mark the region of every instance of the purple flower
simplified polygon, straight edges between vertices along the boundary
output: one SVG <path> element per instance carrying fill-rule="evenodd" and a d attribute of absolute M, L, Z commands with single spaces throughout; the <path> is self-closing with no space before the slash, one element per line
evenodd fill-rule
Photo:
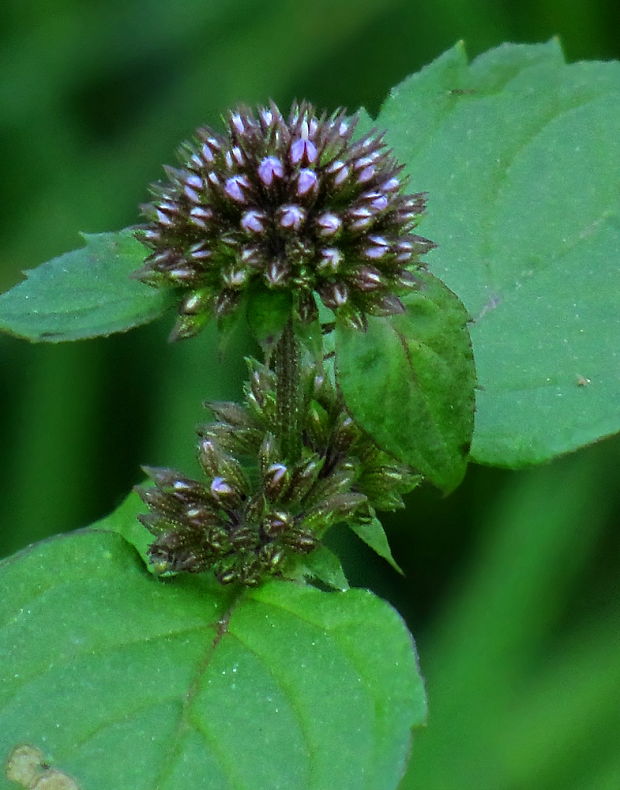
<path fill-rule="evenodd" d="M 227 179 L 224 189 L 227 195 L 237 202 L 242 203 L 246 203 L 246 196 L 245 191 L 250 187 L 250 183 L 246 177 L 242 175 L 237 175 Z"/>
<path fill-rule="evenodd" d="M 172 285 L 199 291 L 206 314 L 214 311 L 219 317 L 239 303 L 240 290 L 259 278 L 269 288 L 291 288 L 298 313 L 311 321 L 316 314 L 315 296 L 357 326 L 364 324 L 364 314 L 403 309 L 397 296 L 418 283 L 405 272 L 424 266 L 418 257 L 433 248 L 433 243 L 414 233 L 415 223 L 425 207 L 425 194 L 402 195 L 401 166 L 394 160 L 381 135 L 374 132 L 354 142 L 355 121 L 339 110 L 330 116 L 318 115 L 309 103 L 294 104 L 287 119 L 273 103 L 254 112 L 245 108 L 231 112 L 223 135 L 206 128 L 198 129 L 196 141 L 181 148 L 181 168 L 166 168 L 167 181 L 153 186 L 154 200 L 143 209 L 147 222 L 137 234 L 150 252 L 138 277 L 153 285 Z M 204 316 L 184 312 L 183 301 L 174 337 L 189 337 L 204 325 Z M 371 283 L 363 274 L 355 274 L 369 260 L 381 273 L 380 281 Z"/>
<path fill-rule="evenodd" d="M 283 178 L 284 174 L 284 166 L 280 159 L 274 156 L 264 157 L 258 167 L 258 175 L 262 182 L 267 186 L 271 186 L 274 180 Z"/>
<path fill-rule="evenodd" d="M 263 211 L 251 210 L 244 213 L 241 220 L 241 225 L 243 229 L 250 233 L 259 234 L 263 232 L 265 225 L 266 216 Z"/>
<path fill-rule="evenodd" d="M 283 576 L 290 567 L 289 561 L 316 550 L 328 528 L 342 521 L 367 520 L 375 507 L 390 511 L 403 506 L 401 495 L 415 486 L 419 479 L 384 453 L 359 429 L 343 409 L 340 393 L 330 380 L 309 364 L 303 371 L 303 391 L 308 393 L 308 402 L 321 402 L 320 413 L 310 407 L 300 414 L 304 451 L 298 461 L 285 460 L 277 435 L 273 406 L 276 395 L 276 375 L 269 367 L 250 361 L 250 379 L 244 405 L 222 402 L 208 404 L 217 421 L 199 428 L 198 458 L 203 474 L 200 480 L 190 479 L 172 469 L 144 467 L 153 484 L 136 488 L 149 511 L 138 518 L 154 537 L 148 552 L 155 571 L 162 574 L 212 572 L 222 584 L 239 583 L 253 587 L 269 576 Z M 349 303 L 348 286 L 337 282 L 320 286 L 325 299 L 337 309 Z M 237 459 L 241 456 L 249 460 L 248 470 Z"/>
<path fill-rule="evenodd" d="M 297 178 L 297 187 L 296 194 L 300 197 L 305 195 L 312 191 L 312 192 L 316 192 L 318 188 L 318 178 L 314 170 L 308 169 L 303 169 L 299 171 Z"/>
<path fill-rule="evenodd" d="M 292 204 L 290 205 L 282 206 L 278 213 L 279 224 L 283 228 L 287 229 L 298 230 L 303 224 L 305 217 L 305 210 L 299 205 Z"/>

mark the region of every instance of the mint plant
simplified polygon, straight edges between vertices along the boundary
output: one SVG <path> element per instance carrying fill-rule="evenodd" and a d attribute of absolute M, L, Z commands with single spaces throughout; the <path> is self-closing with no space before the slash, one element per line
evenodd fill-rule
<path fill-rule="evenodd" d="M 412 640 L 398 613 L 367 590 L 350 589 L 339 559 L 322 540 L 333 525 L 343 523 L 395 566 L 379 514 L 403 506 L 402 496 L 423 483 L 448 493 L 461 483 L 468 459 L 515 468 L 548 460 L 619 430 L 616 344 L 620 287 L 617 178 L 620 69 L 616 63 L 565 64 L 557 44 L 499 47 L 469 64 L 459 45 L 393 91 L 378 117 L 317 114 L 309 103 L 296 104 L 286 117 L 274 106 L 232 111 L 222 132 L 201 128 L 143 209 L 145 225 L 86 238 L 86 246 L 44 264 L 0 299 L 0 328 L 31 341 L 62 342 L 128 330 L 177 309 L 172 339 L 200 344 L 204 323 L 215 320 L 224 335 L 245 324 L 257 344 L 241 402 L 208 403 L 214 419 L 197 428 L 201 480 L 174 469 L 145 467 L 147 479 L 113 514 L 88 528 L 32 546 L 1 564 L 0 650 L 4 681 L 0 690 L 0 751 L 7 763 L 0 787 L 135 788 L 396 788 L 406 768 L 412 730 L 425 722 L 426 701 Z"/>

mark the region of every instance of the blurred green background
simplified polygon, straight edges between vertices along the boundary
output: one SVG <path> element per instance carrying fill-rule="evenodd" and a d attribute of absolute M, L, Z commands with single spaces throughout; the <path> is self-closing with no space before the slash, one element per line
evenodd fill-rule
<path fill-rule="evenodd" d="M 378 108 L 388 89 L 462 38 L 472 56 L 503 41 L 542 41 L 559 34 L 569 60 L 620 57 L 620 14 L 616 0 L 440 0 L 428 3 L 387 0 L 178 0 L 174 3 L 157 0 L 4 0 L 0 8 L 1 291 L 18 282 L 21 271 L 79 245 L 78 231 L 113 230 L 137 222 L 136 207 L 179 141 L 201 123 L 215 123 L 229 105 L 272 98 L 285 107 L 295 97 L 307 97 L 320 107 Z M 499 790 L 618 790 L 620 786 L 620 600 L 617 583 L 620 560 L 618 471 L 620 443 L 614 438 L 546 467 L 518 473 L 472 467 L 462 488 L 446 500 L 427 490 L 411 496 L 407 512 L 386 520 L 397 558 L 408 574 L 402 580 L 342 533 L 333 539 L 346 547 L 352 578 L 391 600 L 407 618 L 418 642 L 430 698 L 429 727 L 417 739 L 404 788 Z M 243 340 L 222 365 L 212 353 L 212 335 L 170 348 L 165 342 L 170 320 L 125 336 L 64 346 L 36 346 L 0 337 L 0 554 L 8 554 L 37 539 L 90 523 L 112 509 L 140 476 L 139 463 L 193 468 L 193 426 L 203 418 L 201 400 L 238 395 L 242 371 Z"/>

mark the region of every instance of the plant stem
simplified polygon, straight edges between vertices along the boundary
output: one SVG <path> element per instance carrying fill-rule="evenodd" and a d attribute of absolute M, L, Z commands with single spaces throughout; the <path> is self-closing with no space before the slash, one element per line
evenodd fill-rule
<path fill-rule="evenodd" d="M 303 398 L 300 370 L 300 353 L 299 344 L 294 332 L 292 320 L 289 320 L 275 348 L 276 398 L 276 406 L 280 433 L 279 437 L 283 454 L 287 462 L 292 463 L 298 460 L 301 452 L 301 414 Z"/>

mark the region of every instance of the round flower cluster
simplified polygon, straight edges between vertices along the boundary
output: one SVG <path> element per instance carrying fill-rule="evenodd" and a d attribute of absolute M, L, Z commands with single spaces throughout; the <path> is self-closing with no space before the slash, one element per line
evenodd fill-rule
<path fill-rule="evenodd" d="M 139 519 L 156 537 L 148 552 L 158 572 L 200 572 L 210 569 L 222 583 L 258 584 L 266 575 L 282 575 L 291 557 L 307 554 L 317 548 L 324 533 L 337 522 L 365 521 L 373 516 L 375 507 L 386 511 L 402 506 L 401 494 L 415 486 L 420 479 L 376 448 L 355 425 L 343 409 L 339 395 L 324 375 L 316 376 L 310 367 L 306 372 L 305 391 L 310 393 L 302 424 L 303 446 L 300 456 L 294 463 L 285 461 L 276 437 L 278 420 L 274 372 L 253 362 L 244 406 L 229 402 L 208 404 L 218 420 L 199 429 L 198 457 L 207 481 L 203 482 L 190 479 L 173 470 L 144 468 L 156 485 L 137 489 L 150 511 Z"/>
<path fill-rule="evenodd" d="M 364 326 L 365 314 L 389 315 L 403 310 L 398 294 L 417 285 L 410 268 L 423 266 L 417 257 L 436 245 L 413 232 L 417 217 L 425 208 L 425 194 L 403 195 L 402 167 L 396 163 L 380 134 L 372 133 L 354 141 L 355 121 L 340 111 L 319 117 L 309 103 L 294 104 L 287 120 L 273 103 L 254 112 L 245 108 L 229 113 L 225 135 L 201 127 L 195 140 L 180 149 L 181 168 L 165 168 L 169 180 L 152 186 L 153 202 L 141 207 L 147 222 L 136 234 L 151 251 L 137 277 L 150 284 L 179 286 L 186 291 L 173 337 L 182 338 L 195 334 L 213 312 L 219 317 L 232 309 L 251 282 L 262 282 L 268 289 L 289 289 L 296 295 L 298 314 L 308 321 L 316 315 L 315 291 L 325 306 Z"/>

